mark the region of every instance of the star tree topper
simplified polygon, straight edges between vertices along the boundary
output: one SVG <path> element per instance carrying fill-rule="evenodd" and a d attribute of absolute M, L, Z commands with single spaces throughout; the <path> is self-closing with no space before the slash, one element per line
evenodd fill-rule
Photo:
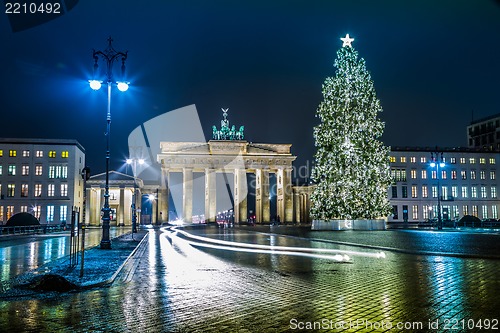
<path fill-rule="evenodd" d="M 347 35 L 343 38 L 339 38 L 342 40 L 343 44 L 342 46 L 344 47 L 349 46 L 347 47 L 352 47 L 351 43 L 354 41 L 354 38 L 350 38 L 349 34 L 345 34 Z"/>

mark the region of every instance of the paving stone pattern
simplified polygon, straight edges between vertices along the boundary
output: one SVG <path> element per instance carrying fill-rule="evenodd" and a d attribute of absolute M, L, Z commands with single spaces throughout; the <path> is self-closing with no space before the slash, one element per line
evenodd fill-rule
<path fill-rule="evenodd" d="M 459 324 L 455 330 L 445 328 L 446 321 L 452 324 L 461 320 L 474 321 L 499 319 L 500 267 L 498 260 L 413 255 L 388 252 L 385 260 L 354 255 L 349 263 L 340 263 L 329 260 L 270 254 L 241 253 L 193 248 L 180 238 L 169 238 L 165 232 L 151 231 L 134 257 L 129 260 L 113 285 L 108 288 L 98 288 L 84 292 L 63 294 L 54 298 L 42 299 L 0 301 L 0 328 L 18 332 L 257 332 L 328 332 L 385 332 L 481 332 L 486 330 L 461 328 Z M 247 231 L 236 229 L 228 232 L 228 239 L 248 238 Z M 413 329 L 396 329 L 398 323 L 413 325 Z M 282 240 L 278 242 L 307 245 L 300 240 Z M 308 325 L 322 325 L 317 329 L 305 330 Z M 436 330 L 428 326 L 437 320 L 439 325 Z M 343 320 L 345 329 L 338 327 Z"/>

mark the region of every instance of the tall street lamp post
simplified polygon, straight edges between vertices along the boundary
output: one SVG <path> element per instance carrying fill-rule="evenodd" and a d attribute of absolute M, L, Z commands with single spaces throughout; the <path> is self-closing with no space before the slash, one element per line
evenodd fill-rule
<path fill-rule="evenodd" d="M 112 70 L 114 61 L 121 58 L 122 64 L 121 68 L 123 77 L 125 70 L 125 63 L 128 51 L 122 52 L 116 52 L 112 46 L 112 38 L 108 37 L 108 47 L 103 51 L 99 51 L 93 50 L 94 68 L 94 76 L 98 68 L 98 62 L 100 57 L 106 63 L 106 75 L 108 99 L 107 104 L 107 127 L 105 135 L 106 137 L 106 163 L 105 182 L 104 205 L 102 210 L 103 214 L 102 218 L 103 222 L 102 229 L 103 229 L 102 238 L 100 244 L 100 249 L 111 249 L 111 244 L 109 232 L 110 224 L 110 212 L 111 210 L 109 204 L 109 171 L 110 149 L 110 138 L 111 110 L 111 86 L 115 83 L 118 89 L 123 92 L 128 89 L 128 82 L 115 82 L 113 79 Z M 90 86 L 93 90 L 100 90 L 102 81 L 94 79 L 89 80 Z"/>
<path fill-rule="evenodd" d="M 134 189 L 132 201 L 132 234 L 137 232 L 137 226 L 136 205 L 136 194 L 137 188 L 136 190 L 137 185 L 136 183 L 137 181 L 136 174 L 137 162 L 141 165 L 145 164 L 144 163 L 144 159 L 132 159 L 130 158 L 126 160 L 127 165 L 132 165 L 133 174 L 134 178 Z"/>
<path fill-rule="evenodd" d="M 444 159 L 443 157 L 443 153 L 436 152 L 432 152 L 431 154 L 431 158 L 430 167 L 432 168 L 436 168 L 437 187 L 438 207 L 437 206 L 438 222 L 438 230 L 442 230 L 443 226 L 443 224 L 441 212 L 441 207 L 440 174 L 440 169 L 445 167 Z"/>

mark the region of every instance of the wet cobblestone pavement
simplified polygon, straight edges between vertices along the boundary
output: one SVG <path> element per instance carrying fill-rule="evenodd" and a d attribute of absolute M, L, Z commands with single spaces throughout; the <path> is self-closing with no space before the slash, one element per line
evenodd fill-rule
<path fill-rule="evenodd" d="M 0 300 L 0 331 L 5 332 L 297 332 L 303 331 L 334 332 L 478 332 L 499 330 L 500 286 L 500 262 L 495 259 L 469 258 L 449 256 L 408 254 L 385 251 L 385 257 L 364 256 L 376 250 L 330 243 L 312 243 L 306 239 L 257 233 L 246 228 L 216 229 L 196 230 L 197 235 L 234 241 L 297 247 L 317 247 L 333 250 L 351 251 L 347 261 L 338 261 L 327 258 L 260 252 L 231 251 L 225 248 L 190 245 L 185 237 L 177 237 L 176 233 L 166 230 L 151 231 L 136 253 L 126 264 L 112 286 L 75 293 L 63 293 L 56 297 L 21 300 Z M 407 241 L 406 235 L 395 233 L 391 237 L 402 237 Z M 495 238 L 487 240 L 498 242 Z"/>

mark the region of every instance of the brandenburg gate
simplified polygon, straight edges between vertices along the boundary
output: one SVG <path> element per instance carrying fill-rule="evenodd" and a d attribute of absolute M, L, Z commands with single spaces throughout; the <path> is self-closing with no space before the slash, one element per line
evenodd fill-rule
<path fill-rule="evenodd" d="M 270 173 L 276 174 L 277 201 L 277 216 L 283 221 L 294 221 L 292 182 L 292 163 L 296 158 L 290 152 L 291 144 L 274 144 L 254 143 L 244 140 L 243 126 L 236 130 L 234 124 L 231 128 L 227 119 L 227 109 L 223 110 L 224 118 L 221 122 L 220 131 L 213 125 L 213 139 L 207 142 L 160 142 L 160 152 L 157 156 L 157 160 L 161 167 L 161 185 L 159 191 L 160 201 L 160 211 L 169 212 L 168 204 L 169 192 L 169 178 L 172 173 L 182 173 L 182 209 L 184 221 L 191 222 L 193 209 L 193 173 L 204 173 L 204 181 L 205 221 L 210 222 L 215 222 L 217 213 L 216 206 L 217 191 L 216 182 L 216 175 L 220 173 L 233 173 L 232 202 L 234 209 L 234 218 L 236 223 L 247 221 L 247 196 L 248 192 L 247 173 L 255 173 L 255 212 L 256 222 L 266 222 L 271 220 L 270 205 Z M 168 220 L 169 216 L 163 216 Z"/>

